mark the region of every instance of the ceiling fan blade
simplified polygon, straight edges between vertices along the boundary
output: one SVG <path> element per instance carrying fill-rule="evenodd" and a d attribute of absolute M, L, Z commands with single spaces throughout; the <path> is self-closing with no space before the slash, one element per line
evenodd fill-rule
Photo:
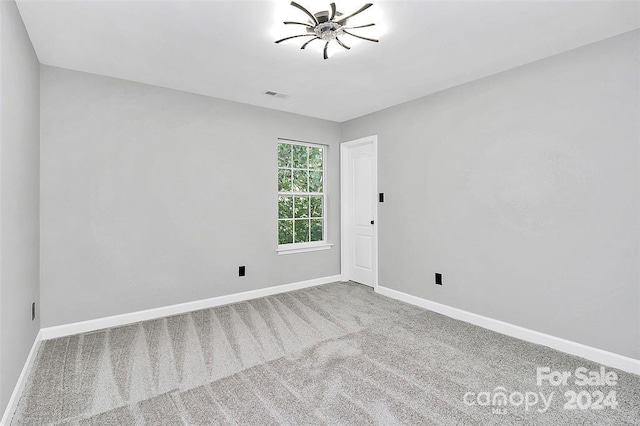
<path fill-rule="evenodd" d="M 335 18 L 336 14 L 336 4 L 332 2 L 330 5 L 331 9 L 331 14 L 329 20 L 333 20 Z"/>
<path fill-rule="evenodd" d="M 299 35 L 296 35 L 288 37 L 275 41 L 277 44 L 284 41 L 295 38 L 302 37 L 315 36 L 315 34 L 303 34 Z"/>
<path fill-rule="evenodd" d="M 352 36 L 358 38 L 369 41 L 374 42 L 379 42 L 379 40 L 365 37 L 354 34 L 347 31 L 343 29 L 343 31 L 344 33 Z"/>
<path fill-rule="evenodd" d="M 307 23 L 298 22 L 290 21 L 284 21 L 284 24 L 288 25 L 292 24 L 297 25 L 303 25 L 310 28 L 314 28 L 314 26 Z"/>
<path fill-rule="evenodd" d="M 352 27 L 344 27 L 347 29 L 356 29 L 361 28 L 370 27 L 375 25 L 375 23 L 371 23 L 369 24 L 363 25 Z"/>
<path fill-rule="evenodd" d="M 346 45 L 340 40 L 336 37 L 336 39 L 335 39 L 338 44 L 344 48 L 348 50 L 352 48 Z"/>
<path fill-rule="evenodd" d="M 372 3 L 367 3 L 357 11 L 345 17 L 343 17 L 338 21 L 337 22 L 341 25 L 345 22 L 350 18 L 364 11 L 373 5 Z"/>
<path fill-rule="evenodd" d="M 301 47 L 301 49 L 305 49 L 307 45 L 309 45 L 312 41 L 321 39 L 318 37 L 314 37 L 314 38 L 304 43 Z"/>
<path fill-rule="evenodd" d="M 312 14 L 304 7 L 294 1 L 293 0 L 290 4 L 295 7 L 299 9 L 310 17 L 315 24 L 318 25 L 319 23 L 316 17 Z"/>
<path fill-rule="evenodd" d="M 329 41 L 327 41 L 324 48 L 324 58 L 325 60 L 328 59 L 328 53 Z"/>

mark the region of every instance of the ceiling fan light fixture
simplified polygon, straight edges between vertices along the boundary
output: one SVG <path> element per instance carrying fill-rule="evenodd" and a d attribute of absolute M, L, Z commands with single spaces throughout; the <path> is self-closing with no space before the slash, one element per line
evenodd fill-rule
<path fill-rule="evenodd" d="M 278 44 L 284 41 L 296 38 L 305 37 L 313 37 L 302 44 L 301 49 L 305 49 L 310 43 L 316 40 L 320 40 L 326 42 L 323 51 L 323 56 L 325 60 L 329 58 L 328 52 L 330 44 L 335 41 L 335 43 L 347 50 L 352 49 L 338 37 L 348 36 L 372 42 L 380 42 L 377 39 L 361 36 L 346 30 L 351 30 L 368 27 L 373 27 L 375 23 L 351 27 L 347 26 L 349 19 L 363 12 L 374 4 L 368 2 L 356 11 L 346 16 L 342 13 L 338 11 L 335 3 L 330 3 L 330 11 L 321 11 L 314 14 L 293 0 L 290 5 L 300 10 L 307 15 L 309 19 L 307 22 L 285 21 L 284 25 L 300 25 L 306 27 L 306 33 L 286 37 L 275 41 Z"/>

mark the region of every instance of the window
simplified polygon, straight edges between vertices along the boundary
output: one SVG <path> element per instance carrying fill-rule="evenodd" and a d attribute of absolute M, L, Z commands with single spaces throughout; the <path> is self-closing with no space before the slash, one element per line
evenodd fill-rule
<path fill-rule="evenodd" d="M 325 161 L 326 147 L 322 146 L 279 139 L 278 146 L 278 253 L 306 251 L 331 247 L 326 242 L 326 224 Z"/>

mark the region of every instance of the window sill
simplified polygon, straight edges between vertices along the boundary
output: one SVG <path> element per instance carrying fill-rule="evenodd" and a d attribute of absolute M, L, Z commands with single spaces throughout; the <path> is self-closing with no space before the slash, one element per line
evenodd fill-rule
<path fill-rule="evenodd" d="M 297 253 L 302 253 L 307 252 L 318 251 L 330 249 L 334 245 L 329 243 L 323 243 L 319 244 L 307 245 L 302 246 L 292 247 L 286 247 L 278 248 L 277 251 L 278 255 L 285 255 Z"/>

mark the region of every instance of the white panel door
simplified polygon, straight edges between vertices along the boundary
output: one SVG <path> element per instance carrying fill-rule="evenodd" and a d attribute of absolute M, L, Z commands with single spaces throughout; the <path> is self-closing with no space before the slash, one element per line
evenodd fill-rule
<path fill-rule="evenodd" d="M 343 240 L 344 244 L 343 269 L 344 278 L 363 284 L 371 286 L 375 286 L 376 259 L 377 261 L 375 224 L 376 216 L 376 164 L 374 139 L 369 139 L 364 142 L 358 141 L 343 144 L 343 196 L 343 213 L 344 231 Z"/>

